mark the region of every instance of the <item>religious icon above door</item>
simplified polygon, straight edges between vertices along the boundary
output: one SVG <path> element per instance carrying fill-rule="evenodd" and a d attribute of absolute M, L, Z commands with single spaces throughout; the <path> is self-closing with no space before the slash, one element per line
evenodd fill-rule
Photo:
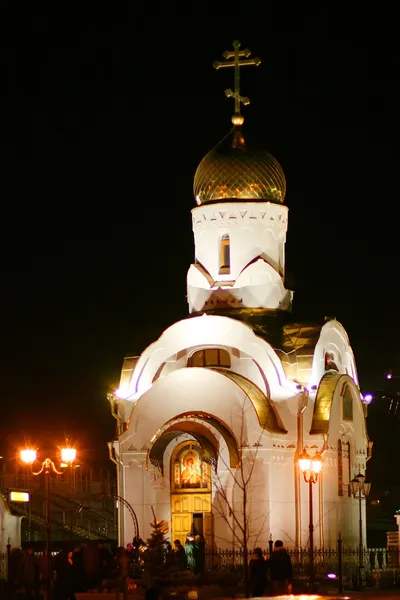
<path fill-rule="evenodd" d="M 180 475 L 180 482 L 182 488 L 196 488 L 201 487 L 202 480 L 201 471 L 201 467 L 200 462 L 195 454 L 188 454 L 181 462 L 181 467 L 182 469 Z"/>
<path fill-rule="evenodd" d="M 193 444 L 187 444 L 179 448 L 175 456 L 174 465 L 174 475 L 173 480 L 175 489 L 180 489 L 184 490 L 193 489 L 207 489 L 209 486 L 209 481 L 210 469 L 208 464 L 203 460 L 200 446 Z"/>

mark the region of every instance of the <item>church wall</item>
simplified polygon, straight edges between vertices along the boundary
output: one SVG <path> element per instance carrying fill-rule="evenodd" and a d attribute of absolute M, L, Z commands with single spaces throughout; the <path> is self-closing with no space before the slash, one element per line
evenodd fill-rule
<path fill-rule="evenodd" d="M 257 452 L 251 451 L 252 456 L 248 458 L 250 468 L 253 467 L 253 473 L 250 480 L 248 499 L 249 531 L 249 547 L 260 546 L 267 549 L 269 536 L 271 530 L 270 501 L 270 473 L 268 468 L 268 464 L 264 459 L 265 452 L 261 449 Z"/>
<path fill-rule="evenodd" d="M 123 466 L 119 466 L 120 472 L 120 487 L 119 494 L 127 500 L 135 512 L 139 523 L 139 531 L 142 538 L 145 538 L 145 523 L 150 521 L 148 507 L 148 497 L 149 493 L 148 478 L 148 474 L 146 470 L 146 452 L 142 451 L 137 452 L 133 451 L 130 452 L 122 448 L 123 462 Z M 128 510 L 121 504 L 119 507 L 120 519 L 122 524 L 119 543 L 124 546 L 134 538 L 134 526 Z"/>
<path fill-rule="evenodd" d="M 310 546 L 310 531 L 309 526 L 310 522 L 309 515 L 309 483 L 305 482 L 303 475 L 299 472 L 300 484 L 300 514 L 301 520 L 299 546 L 304 549 Z M 313 485 L 312 491 L 313 493 L 313 513 L 314 535 L 314 547 L 319 548 L 321 547 L 321 528 L 323 528 L 323 524 L 321 521 L 320 505 L 319 501 L 320 497 L 320 487 L 319 481 Z"/>
<path fill-rule="evenodd" d="M 268 499 L 269 507 L 269 512 L 270 532 L 274 540 L 281 539 L 289 547 L 294 547 L 295 541 L 295 509 L 294 486 L 294 448 L 286 448 L 290 441 L 286 439 L 284 444 L 274 444 L 267 454 L 268 465 L 269 491 Z"/>
<path fill-rule="evenodd" d="M 215 280 L 235 279 L 251 260 L 261 255 L 279 272 L 279 258 L 282 253 L 281 247 L 285 241 L 287 222 L 287 207 L 267 202 L 259 203 L 246 202 L 240 203 L 219 203 L 211 205 L 203 205 L 192 210 L 195 242 L 195 257 L 208 271 Z M 230 239 L 230 276 L 220 274 L 219 244 L 223 234 L 228 234 Z"/>
<path fill-rule="evenodd" d="M 19 548 L 21 545 L 21 522 L 22 518 L 11 514 L 5 502 L 0 497 L 0 547 L 4 553 L 9 542 L 13 548 Z"/>
<path fill-rule="evenodd" d="M 351 496 L 350 498 L 346 488 L 342 497 L 338 495 L 338 473 L 337 446 L 328 451 L 324 457 L 323 475 L 324 491 L 324 504 L 323 508 L 324 530 L 324 540 L 326 549 L 330 547 L 335 548 L 337 544 L 337 540 L 340 532 L 343 542 L 346 547 L 356 548 L 359 543 L 359 508 L 358 501 Z M 365 525 L 365 501 L 362 501 L 363 520 Z M 365 532 L 365 527 L 364 525 L 364 544 L 366 543 Z"/>
<path fill-rule="evenodd" d="M 366 468 L 367 442 L 364 412 L 358 388 L 352 383 L 353 397 L 353 421 L 343 420 L 342 405 L 342 390 L 346 381 L 351 383 L 351 379 L 346 377 L 337 385 L 334 393 L 330 416 L 329 428 L 327 438 L 327 449 L 324 455 L 323 472 L 323 527 L 325 547 L 335 547 L 340 531 L 344 545 L 356 547 L 359 539 L 358 526 L 358 501 L 348 496 L 348 482 L 359 472 L 365 473 Z M 350 464 L 351 468 L 343 487 L 343 495 L 339 496 L 338 439 L 350 444 Z M 305 435 L 305 444 L 309 453 L 313 453 L 313 445 L 321 449 L 323 445 L 322 435 Z M 313 408 L 311 403 L 305 417 L 305 430 L 310 431 Z M 366 530 L 364 518 L 364 541 Z"/>

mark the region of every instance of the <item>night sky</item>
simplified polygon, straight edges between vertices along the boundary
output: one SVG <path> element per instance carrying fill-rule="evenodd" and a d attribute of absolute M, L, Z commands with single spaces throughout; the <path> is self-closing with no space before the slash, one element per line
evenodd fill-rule
<path fill-rule="evenodd" d="M 58 444 L 63 433 L 101 445 L 113 436 L 114 427 L 105 394 L 116 387 L 124 355 L 138 354 L 168 326 L 187 315 L 186 272 L 193 258 L 191 220 L 193 175 L 200 160 L 229 130 L 233 102 L 224 97 L 224 89 L 233 86 L 233 71 L 217 71 L 211 66 L 237 38 L 263 61 L 260 67 L 242 70 L 242 92 L 252 100 L 244 110 L 246 131 L 277 158 L 286 172 L 289 227 L 286 250 L 288 282 L 295 290 L 294 319 L 320 319 L 329 314 L 345 325 L 357 360 L 362 392 L 372 391 L 380 385 L 386 369 L 399 370 L 398 273 L 399 247 L 398 207 L 399 139 L 399 78 L 397 37 L 394 14 L 341 14 L 339 8 L 297 13 L 263 3 L 265 14 L 243 4 L 239 18 L 224 18 L 199 3 L 183 12 L 173 2 L 143 11 L 117 7 L 92 11 L 41 13 L 37 5 L 17 17 L 3 18 L 0 134 L 1 202 L 1 392 L 0 435 L 13 437 L 52 435 Z"/>

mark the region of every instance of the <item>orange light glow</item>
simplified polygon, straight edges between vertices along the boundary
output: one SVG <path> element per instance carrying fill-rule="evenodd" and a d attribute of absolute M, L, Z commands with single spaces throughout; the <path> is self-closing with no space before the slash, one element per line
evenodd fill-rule
<path fill-rule="evenodd" d="M 321 457 L 317 454 L 311 459 L 311 469 L 315 474 L 319 474 L 321 472 L 322 466 L 322 461 Z"/>
<path fill-rule="evenodd" d="M 23 463 L 28 464 L 33 464 L 37 459 L 37 453 L 35 449 L 25 448 L 20 451 L 20 458 Z"/>
<path fill-rule="evenodd" d="M 305 473 L 310 470 L 311 464 L 311 458 L 307 453 L 305 450 L 304 451 L 299 457 L 298 464 L 299 462 L 299 467 L 302 473 Z"/>
<path fill-rule="evenodd" d="M 63 463 L 72 464 L 76 458 L 76 456 L 77 452 L 75 448 L 70 447 L 66 447 L 61 449 L 61 458 Z"/>

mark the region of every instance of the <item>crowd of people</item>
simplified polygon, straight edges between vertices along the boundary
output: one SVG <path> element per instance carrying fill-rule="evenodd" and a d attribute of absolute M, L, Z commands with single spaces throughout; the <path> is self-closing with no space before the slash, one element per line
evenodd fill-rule
<path fill-rule="evenodd" d="M 46 552 L 37 556 L 30 546 L 23 551 L 14 550 L 10 562 L 10 576 L 17 593 L 32 598 L 39 596 L 50 584 L 53 588 L 56 600 L 75 600 L 75 593 L 106 588 L 115 589 L 119 587 L 122 591 L 127 582 L 142 576 L 146 569 L 151 567 L 151 549 L 143 540 L 135 538 L 132 543 L 128 543 L 126 547 L 119 547 L 112 553 L 102 540 L 77 546 L 71 549 L 65 549 L 54 555 L 48 563 Z M 161 559 L 164 566 L 164 572 L 173 574 L 188 569 L 199 574 L 204 572 L 204 542 L 201 536 L 188 535 L 184 547 L 179 540 L 174 541 L 173 548 L 169 542 L 163 546 Z M 49 574 L 49 563 L 52 567 Z"/>
<path fill-rule="evenodd" d="M 204 539 L 199 535 L 193 535 L 189 533 L 187 533 L 184 547 L 179 540 L 174 540 L 174 548 L 172 548 L 171 544 L 168 544 L 168 553 L 170 565 L 175 565 L 175 570 L 183 570 L 188 569 L 197 574 L 203 574 L 205 569 L 205 546 Z"/>
<path fill-rule="evenodd" d="M 17 593 L 32 598 L 38 597 L 49 586 L 54 587 L 54 595 L 57 600 L 75 600 L 75 593 L 91 590 L 118 589 L 124 590 L 127 583 L 141 577 L 154 566 L 150 547 L 140 539 L 134 539 L 132 543 L 128 543 L 126 547 L 118 547 L 115 552 L 111 552 L 102 540 L 81 545 L 69 550 L 62 550 L 48 561 L 45 552 L 37 557 L 30 546 L 24 552 L 14 551 L 10 565 L 10 576 Z M 249 577 L 252 596 L 262 596 L 267 592 L 274 595 L 291 593 L 293 576 L 290 558 L 281 541 L 277 540 L 274 545 L 274 553 L 266 560 L 261 549 L 256 548 L 249 562 Z M 205 570 L 205 546 L 203 536 L 188 533 L 184 545 L 178 540 L 174 541 L 173 546 L 168 542 L 163 545 L 160 557 L 163 573 L 169 575 L 177 574 L 188 569 L 195 574 L 202 575 Z"/>
<path fill-rule="evenodd" d="M 80 545 L 70 549 L 63 549 L 48 560 L 46 551 L 37 556 L 31 547 L 26 548 L 23 552 L 15 550 L 10 558 L 10 577 L 18 594 L 33 598 L 39 596 L 49 586 L 53 586 L 56 600 L 74 600 L 76 592 L 84 591 L 99 588 L 105 579 L 112 577 L 118 581 L 127 576 L 127 566 L 129 562 L 128 549 L 118 548 L 114 554 L 106 547 L 103 541 L 99 541 Z"/>

